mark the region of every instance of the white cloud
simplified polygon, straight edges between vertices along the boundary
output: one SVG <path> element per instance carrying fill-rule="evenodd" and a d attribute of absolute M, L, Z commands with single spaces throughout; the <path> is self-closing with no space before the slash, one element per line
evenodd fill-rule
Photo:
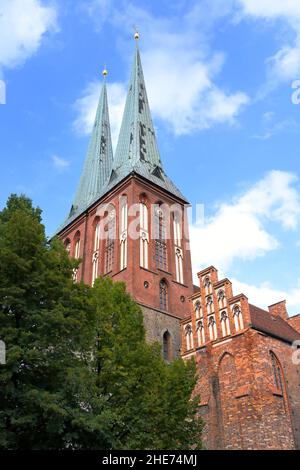
<path fill-rule="evenodd" d="M 75 107 L 78 115 L 74 123 L 74 126 L 77 132 L 81 134 L 88 134 L 91 132 L 94 122 L 102 85 L 98 82 L 94 81 L 89 84 L 84 91 L 82 97 L 76 100 Z M 107 85 L 107 90 L 109 105 L 109 112 L 113 145 L 115 146 L 122 118 L 126 95 L 126 87 L 121 83 L 113 83 Z"/>
<path fill-rule="evenodd" d="M 137 24 L 142 32 L 141 40 L 142 58 L 148 95 L 153 116 L 166 124 L 177 135 L 186 134 L 208 128 L 217 124 L 234 124 L 237 116 L 249 101 L 248 96 L 241 91 L 231 92 L 220 87 L 217 83 L 217 79 L 221 72 L 226 57 L 221 53 L 211 51 L 202 29 L 196 21 L 196 16 L 203 19 L 203 10 L 195 9 L 194 14 L 190 10 L 187 16 L 162 18 L 155 17 L 144 10 L 128 3 L 125 12 L 120 6 L 113 8 L 111 3 L 109 19 L 118 30 L 124 31 L 124 24 Z M 113 94 L 109 96 L 112 128 L 117 129 L 120 121 L 119 114 L 120 104 L 124 102 L 124 98 L 118 91 L 122 89 L 127 89 L 127 84 L 115 83 L 118 99 L 114 102 L 118 112 L 114 114 L 112 107 Z M 83 99 L 81 109 L 85 108 L 85 116 L 94 115 L 96 104 L 98 98 L 97 94 L 92 97 L 88 89 Z M 96 15 L 97 4 L 100 17 L 103 10 L 107 11 L 108 6 L 107 2 L 93 0 L 90 5 Z M 80 117 L 76 121 L 76 127 L 83 128 L 82 124 L 87 120 Z M 143 37 L 148 38 L 143 42 Z"/>
<path fill-rule="evenodd" d="M 292 315 L 300 312 L 300 277 L 298 280 L 297 286 L 289 290 L 280 290 L 274 288 L 270 283 L 266 282 L 262 283 L 257 286 L 246 283 L 235 279 L 231 279 L 233 284 L 234 296 L 242 292 L 247 296 L 250 302 L 262 308 L 266 309 L 267 306 L 282 300 L 287 300 L 287 308 L 290 315 Z"/>
<path fill-rule="evenodd" d="M 190 49 L 185 47 L 185 37 L 174 34 L 172 40 L 165 45 L 162 39 L 162 45 L 150 47 L 143 54 L 143 61 L 150 104 L 154 116 L 165 121 L 176 135 L 186 134 L 208 128 L 219 123 L 233 124 L 242 107 L 250 101 L 244 92 L 227 93 L 215 84 L 214 80 L 220 72 L 225 59 L 221 54 L 214 54 L 205 60 L 196 54 L 196 38 L 194 48 Z"/>
<path fill-rule="evenodd" d="M 61 172 L 65 171 L 70 165 L 70 162 L 56 155 L 52 155 L 51 160 L 52 158 L 52 163 L 55 169 Z"/>
<path fill-rule="evenodd" d="M 0 0 L 0 66 L 12 68 L 22 63 L 28 58 L 34 54 L 40 46 L 43 37 L 46 32 L 52 30 L 56 27 L 56 12 L 53 6 L 45 6 L 41 0 Z"/>
<path fill-rule="evenodd" d="M 300 18 L 299 4 L 299 0 L 237 0 L 243 7 L 245 13 L 251 15 L 259 17 L 263 17 L 267 19 L 272 18 L 276 18 L 279 16 L 283 16 L 289 19 Z"/>
<path fill-rule="evenodd" d="M 212 264 L 224 271 L 228 269 L 236 259 L 244 260 L 253 259 L 278 248 L 280 244 L 273 234 L 269 233 L 267 226 L 269 222 L 276 222 L 286 230 L 295 229 L 300 222 L 300 196 L 294 186 L 297 179 L 295 175 L 281 171 L 271 171 L 261 180 L 241 195 L 233 199 L 231 203 L 225 203 L 218 206 L 215 214 L 207 219 L 203 225 L 195 223 L 190 227 L 191 248 L 193 255 L 194 273 L 202 268 Z"/>
<path fill-rule="evenodd" d="M 281 48 L 271 57 L 267 61 L 269 77 L 269 87 L 275 86 L 279 82 L 294 79 L 298 77 L 300 73 L 300 9 L 299 0 L 236 0 L 242 6 L 243 14 L 256 19 L 262 19 L 267 21 L 284 20 L 290 27 L 294 34 L 294 40 L 290 39 L 289 34 L 283 43 Z"/>
<path fill-rule="evenodd" d="M 260 140 L 267 140 L 278 134 L 282 132 L 289 132 L 294 131 L 299 129 L 299 124 L 293 119 L 289 118 L 277 121 L 278 122 L 271 122 L 272 118 L 264 115 L 263 118 L 264 126 L 263 132 L 259 134 L 254 135 L 253 138 Z"/>

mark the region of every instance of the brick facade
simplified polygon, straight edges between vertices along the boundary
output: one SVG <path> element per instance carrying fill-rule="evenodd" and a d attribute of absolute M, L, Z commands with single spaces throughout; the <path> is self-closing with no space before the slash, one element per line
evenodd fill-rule
<path fill-rule="evenodd" d="M 288 319 L 288 323 L 297 331 L 300 333 L 300 314 L 293 316 Z"/>
<path fill-rule="evenodd" d="M 265 311 L 251 305 L 245 295 L 233 296 L 232 285 L 229 279 L 219 280 L 217 270 L 212 266 L 198 273 L 200 289 L 193 287 L 185 198 L 164 172 L 157 145 L 144 81 L 139 49 L 136 45 L 131 76 L 117 148 L 113 159 L 110 134 L 106 85 L 103 85 L 89 147 L 82 175 L 70 213 L 57 234 L 64 243 L 71 256 L 80 259 L 80 266 L 73 276 L 76 282 L 82 281 L 91 285 L 98 276 L 110 276 L 113 280 L 125 282 L 128 291 L 142 308 L 147 340 L 160 342 L 165 360 L 170 360 L 180 354 L 186 359 L 195 357 L 200 377 L 194 392 L 201 396 L 200 410 L 206 423 L 205 442 L 209 449 L 287 449 L 300 448 L 300 387 L 299 367 L 292 362 L 292 342 L 300 339 L 300 316 L 288 318 L 285 301 L 272 305 Z M 135 34 L 136 42 L 140 35 Z"/>
<path fill-rule="evenodd" d="M 191 315 L 182 321 L 182 354 L 184 358 L 195 357 L 199 375 L 195 393 L 200 395 L 200 412 L 206 424 L 204 438 L 207 449 L 289 449 L 300 448 L 300 428 L 299 424 L 300 406 L 300 365 L 293 364 L 291 342 L 300 336 L 284 319 L 285 303 L 280 303 L 270 307 L 268 312 L 251 305 L 244 295 L 232 297 L 232 285 L 228 279 L 218 280 L 217 271 L 213 266 L 197 274 L 200 280 L 200 291 L 190 297 Z M 212 327 L 209 327 L 210 317 L 215 319 L 215 335 Z M 223 322 L 227 322 L 228 329 L 224 330 Z"/>
<path fill-rule="evenodd" d="M 81 261 L 77 275 L 77 279 L 92 285 L 92 272 L 96 221 L 99 220 L 99 208 L 103 205 L 112 205 L 116 211 L 116 227 L 112 268 L 110 272 L 105 273 L 104 265 L 105 237 L 100 240 L 98 276 L 108 275 L 117 281 L 125 281 L 128 290 L 134 298 L 143 308 L 147 337 L 152 340 L 158 340 L 162 344 L 162 337 L 165 331 L 169 331 L 171 344 L 169 349 L 173 351 L 173 357 L 179 355 L 180 345 L 180 327 L 179 320 L 186 316 L 189 308 L 188 299 L 193 291 L 192 276 L 190 254 L 188 247 L 188 235 L 182 230 L 183 272 L 183 283 L 177 282 L 175 275 L 175 250 L 172 217 L 171 212 L 167 230 L 169 234 L 166 241 L 167 247 L 166 269 L 161 269 L 157 267 L 155 259 L 155 241 L 150 235 L 148 251 L 148 269 L 140 266 L 140 237 L 127 237 L 127 265 L 125 269 L 120 269 L 120 202 L 122 196 L 126 196 L 128 208 L 137 207 L 142 199 L 148 207 L 149 233 L 151 235 L 155 206 L 159 203 L 163 203 L 167 207 L 179 207 L 182 213 L 182 228 L 185 224 L 186 211 L 185 203 L 165 191 L 134 175 L 131 175 L 121 183 L 58 234 L 65 244 L 69 244 L 70 255 L 74 257 L 76 241 L 80 238 L 80 257 Z M 159 286 L 162 279 L 167 283 L 167 305 L 165 309 L 161 309 L 159 291 Z M 128 211 L 128 227 L 138 219 L 139 211 Z M 136 223 L 136 233 L 139 233 L 139 224 Z M 100 216 L 100 221 L 104 213 L 102 209 Z M 104 232 L 106 227 L 102 226 Z"/>

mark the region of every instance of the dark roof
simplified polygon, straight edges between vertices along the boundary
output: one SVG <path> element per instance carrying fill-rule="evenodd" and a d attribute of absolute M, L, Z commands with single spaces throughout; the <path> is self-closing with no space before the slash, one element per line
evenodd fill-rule
<path fill-rule="evenodd" d="M 284 320 L 279 316 L 270 314 L 269 312 L 253 305 L 249 304 L 251 320 L 251 324 L 254 329 L 261 331 L 275 337 L 291 343 L 296 340 L 300 340 L 300 335 L 288 322 Z"/>

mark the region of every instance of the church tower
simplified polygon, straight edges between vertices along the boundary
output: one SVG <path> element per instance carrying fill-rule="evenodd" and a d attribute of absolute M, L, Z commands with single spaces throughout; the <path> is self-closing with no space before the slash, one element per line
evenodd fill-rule
<path fill-rule="evenodd" d="M 94 125 L 86 159 L 77 191 L 69 215 L 57 233 L 64 243 L 71 256 L 83 260 L 74 275 L 74 281 L 92 284 L 98 276 L 109 276 L 116 281 L 125 281 L 128 290 L 141 307 L 143 312 L 147 339 L 160 341 L 166 361 L 180 353 L 180 320 L 189 313 L 188 298 L 193 292 L 192 276 L 186 210 L 189 203 L 165 173 L 158 149 L 146 91 L 138 43 L 139 35 L 135 33 L 136 46 L 128 91 L 121 128 L 114 158 L 112 152 L 106 85 L 104 80 Z"/>

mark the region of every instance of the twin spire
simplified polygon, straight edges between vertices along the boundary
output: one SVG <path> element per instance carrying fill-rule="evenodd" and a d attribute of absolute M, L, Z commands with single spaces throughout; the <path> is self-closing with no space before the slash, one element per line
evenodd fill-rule
<path fill-rule="evenodd" d="M 92 133 L 85 162 L 70 214 L 71 215 L 81 209 L 85 209 L 97 198 L 108 179 L 111 172 L 113 160 L 113 156 L 110 127 L 107 96 L 107 92 L 105 78 L 108 70 L 104 69 L 102 73 L 104 77 L 104 81 L 101 92 Z"/>
<path fill-rule="evenodd" d="M 107 92 L 105 78 L 108 72 L 103 70 L 104 80 L 98 106 L 94 125 L 85 162 L 80 180 L 69 216 L 63 225 L 65 226 L 84 211 L 95 201 L 115 186 L 127 176 L 133 172 L 170 192 L 185 201 L 184 197 L 164 172 L 158 149 L 146 91 L 138 44 L 139 35 L 136 31 L 135 35 L 136 45 L 132 70 L 122 123 L 114 159 L 112 148 L 107 97 Z"/>

